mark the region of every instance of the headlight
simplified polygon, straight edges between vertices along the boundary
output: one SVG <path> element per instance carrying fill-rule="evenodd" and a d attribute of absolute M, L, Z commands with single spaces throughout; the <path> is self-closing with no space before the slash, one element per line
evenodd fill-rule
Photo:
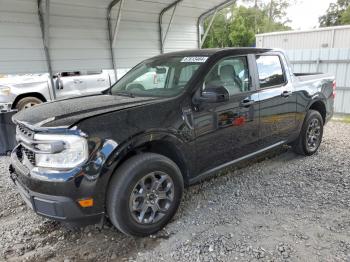
<path fill-rule="evenodd" d="M 11 88 L 9 87 L 1 87 L 0 85 L 0 95 L 2 95 L 6 96 L 10 95 L 11 91 Z"/>
<path fill-rule="evenodd" d="M 36 153 L 35 158 L 36 166 L 41 167 L 64 169 L 74 168 L 83 163 L 88 159 L 88 147 L 86 139 L 82 137 L 75 135 L 60 135 L 38 134 L 34 134 L 34 140 L 39 143 L 36 146 L 38 150 L 49 152 L 54 152 L 57 144 L 56 142 L 63 142 L 64 146 L 63 150 L 58 153 Z M 40 141 L 52 141 L 52 143 L 44 143 L 40 144 Z"/>

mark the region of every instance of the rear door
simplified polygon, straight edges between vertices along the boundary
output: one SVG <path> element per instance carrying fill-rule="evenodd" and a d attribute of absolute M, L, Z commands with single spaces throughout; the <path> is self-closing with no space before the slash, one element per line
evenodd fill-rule
<path fill-rule="evenodd" d="M 220 60 L 215 64 L 205 78 L 203 86 L 204 91 L 206 86 L 224 86 L 228 91 L 230 95 L 229 101 L 218 103 L 202 103 L 198 106 L 197 111 L 193 113 L 194 117 L 194 128 L 196 138 L 197 166 L 198 173 L 201 173 L 230 162 L 238 158 L 246 155 L 254 151 L 259 138 L 258 126 L 259 122 L 259 117 L 258 104 L 254 103 L 258 99 L 255 87 L 250 80 L 253 66 L 249 61 L 248 56 L 231 56 Z"/>
<path fill-rule="evenodd" d="M 297 127 L 296 122 L 296 96 L 288 69 L 284 67 L 284 56 L 277 52 L 260 54 L 255 56 L 259 83 L 258 99 L 260 114 L 260 137 L 263 147 L 272 145 L 281 141 L 285 141 L 295 132 Z"/>

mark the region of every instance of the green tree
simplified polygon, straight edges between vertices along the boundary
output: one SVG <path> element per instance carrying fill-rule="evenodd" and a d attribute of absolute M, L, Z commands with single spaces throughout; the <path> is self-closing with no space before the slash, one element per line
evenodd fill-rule
<path fill-rule="evenodd" d="M 214 47 L 250 47 L 255 45 L 255 34 L 275 31 L 290 30 L 291 28 L 283 24 L 287 21 L 282 22 L 278 22 L 285 11 L 279 9 L 285 9 L 287 5 L 282 5 L 280 1 L 275 0 L 270 2 L 271 6 L 260 4 L 249 8 L 242 6 L 238 7 L 235 5 L 225 9 L 218 13 L 215 19 L 204 43 L 203 47 L 207 48 Z M 211 16 L 204 22 L 204 27 L 208 28 L 211 20 Z"/>
<path fill-rule="evenodd" d="M 340 25 L 346 24 L 350 23 L 345 21 L 348 21 L 347 18 L 342 18 L 344 13 L 344 16 L 348 16 L 345 14 L 350 11 L 347 11 L 350 5 L 350 0 L 337 0 L 337 2 L 335 3 L 331 3 L 328 8 L 326 12 L 323 16 L 319 17 L 319 22 L 321 27 L 335 26 Z"/>
<path fill-rule="evenodd" d="M 231 22 L 230 27 L 230 28 L 234 28 L 230 30 L 229 38 L 231 42 L 231 46 L 236 46 L 240 47 L 245 46 L 253 46 L 255 42 L 255 36 L 254 29 L 247 24 L 245 20 L 242 16 L 239 16 Z"/>
<path fill-rule="evenodd" d="M 285 25 L 291 21 L 287 17 L 287 8 L 299 0 L 270 0 L 264 3 L 262 0 L 244 0 L 244 2 L 254 4 L 254 8 L 249 8 L 255 10 L 254 24 L 255 32 L 257 33 L 278 31 L 285 30 L 290 30 L 291 28 Z"/>
<path fill-rule="evenodd" d="M 341 24 L 343 25 L 350 24 L 350 6 L 342 13 L 341 18 Z"/>

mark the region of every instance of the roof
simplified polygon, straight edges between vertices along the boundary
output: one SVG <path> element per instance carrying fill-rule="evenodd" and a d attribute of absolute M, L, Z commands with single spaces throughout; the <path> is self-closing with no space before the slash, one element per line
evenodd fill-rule
<path fill-rule="evenodd" d="M 128 69 L 145 59 L 159 54 L 161 42 L 159 32 L 161 28 L 165 52 L 197 48 L 200 31 L 197 26 L 201 24 L 201 19 L 232 2 L 236 0 L 113 0 L 42 0 L 41 11 L 44 23 L 42 28 L 39 21 L 37 0 L 2 0 L 0 15 L 0 73 L 35 73 L 48 72 L 47 57 L 46 50 L 49 54 L 53 73 L 66 71 L 113 69 L 110 46 L 114 56 L 113 60 L 117 69 Z M 110 26 L 113 33 L 110 41 L 109 27 L 107 21 L 108 8 L 111 3 L 115 4 L 110 13 Z M 43 42 L 42 30 L 44 34 L 44 47 Z"/>
<path fill-rule="evenodd" d="M 220 53 L 225 53 L 241 55 L 249 54 L 253 54 L 267 52 L 271 51 L 274 49 L 264 48 L 253 48 L 247 47 L 241 48 L 235 47 L 231 47 L 229 48 L 216 48 L 200 49 L 196 49 L 180 51 L 167 53 L 160 56 L 211 56 Z"/>

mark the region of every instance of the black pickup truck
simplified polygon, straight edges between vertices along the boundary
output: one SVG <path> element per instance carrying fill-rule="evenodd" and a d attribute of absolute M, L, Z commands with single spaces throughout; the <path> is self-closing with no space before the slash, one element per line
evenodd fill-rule
<path fill-rule="evenodd" d="M 11 154 L 10 176 L 27 204 L 38 214 L 52 219 L 73 223 L 103 223 L 107 217 L 120 231 L 130 235 L 145 236 L 154 233 L 163 228 L 176 212 L 182 196 L 184 186 L 200 181 L 221 169 L 284 144 L 291 144 L 298 154 L 313 155 L 321 144 L 324 124 L 332 117 L 335 92 L 335 82 L 333 77 L 325 74 L 303 75 L 294 74 L 283 52 L 271 49 L 235 48 L 186 51 L 166 54 L 149 59 L 136 66 L 109 89 L 100 94 L 49 102 L 18 113 L 12 118 L 17 127 L 16 133 L 18 144 Z"/>

